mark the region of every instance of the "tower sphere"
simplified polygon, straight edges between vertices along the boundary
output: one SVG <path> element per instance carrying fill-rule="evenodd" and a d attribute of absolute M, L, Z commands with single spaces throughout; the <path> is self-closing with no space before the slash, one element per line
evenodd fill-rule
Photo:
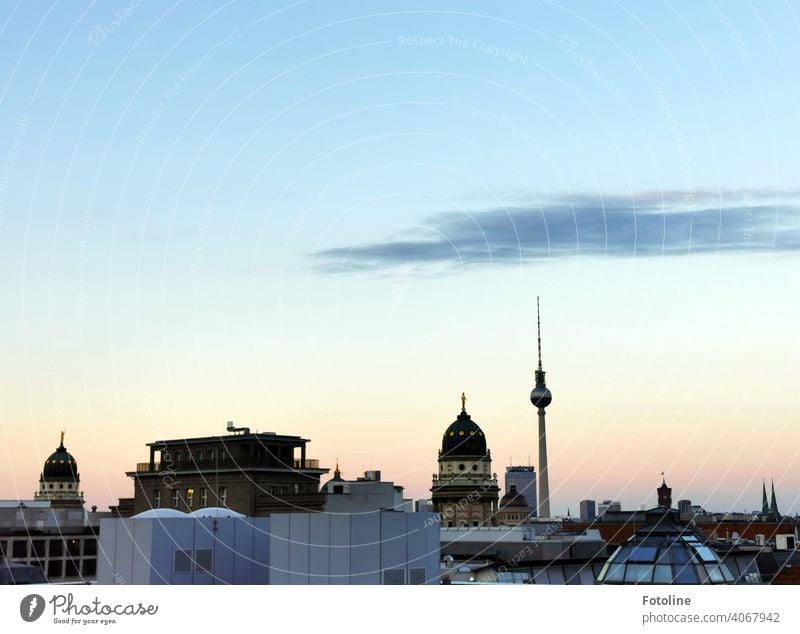
<path fill-rule="evenodd" d="M 545 408 L 551 403 L 552 399 L 551 391 L 545 386 L 537 386 L 531 391 L 530 399 L 533 405 L 538 408 Z"/>

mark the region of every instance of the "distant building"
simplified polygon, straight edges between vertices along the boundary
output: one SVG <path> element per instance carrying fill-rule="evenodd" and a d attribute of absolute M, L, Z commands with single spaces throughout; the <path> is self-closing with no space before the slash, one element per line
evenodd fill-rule
<path fill-rule="evenodd" d="M 583 521 L 592 522 L 597 516 L 596 509 L 596 505 L 594 500 L 581 500 L 579 504 L 580 512 L 580 519 Z"/>
<path fill-rule="evenodd" d="M 414 501 L 414 511 L 420 513 L 433 513 L 433 502 L 429 499 L 419 499 Z"/>
<path fill-rule="evenodd" d="M 84 502 L 77 462 L 64 446 L 64 436 L 62 432 L 59 446 L 44 462 L 34 500 L 0 500 L 0 567 L 6 570 L 1 576 L 8 581 L 22 582 L 26 579 L 34 583 L 43 580 L 51 582 L 89 582 L 95 579 L 98 559 L 97 534 L 100 518 L 107 514 L 97 513 L 94 506 L 89 514 L 84 509 Z M 25 567 L 34 566 L 39 572 L 35 573 Z"/>
<path fill-rule="evenodd" d="M 413 512 L 412 501 L 403 498 L 403 487 L 390 482 L 381 481 L 381 471 L 366 471 L 364 477 L 360 477 L 355 480 L 343 480 L 337 461 L 334 477 L 322 486 L 321 491 L 324 497 L 324 511 L 330 513 L 365 513 L 386 510 Z"/>
<path fill-rule="evenodd" d="M 107 515 L 93 512 L 87 513 L 83 508 L 55 507 L 51 501 L 39 500 L 0 500 L 0 568 L 6 563 L 26 564 L 38 567 L 49 582 L 86 582 L 95 580 L 98 558 L 97 535 L 100 518 Z"/>
<path fill-rule="evenodd" d="M 672 508 L 672 496 L 671 498 L 672 489 L 668 487 L 664 479 L 662 473 L 662 482 L 661 486 L 657 489 L 658 499 L 658 505 L 667 508 Z"/>
<path fill-rule="evenodd" d="M 582 534 L 560 534 L 554 527 L 554 522 L 540 522 L 514 527 L 483 527 L 441 528 L 442 582 L 448 584 L 505 584 L 518 583 L 548 585 L 593 585 L 596 578 L 607 558 L 607 545 L 596 530 L 589 530 Z"/>
<path fill-rule="evenodd" d="M 438 459 L 439 471 L 433 475 L 431 494 L 434 511 L 439 514 L 442 526 L 473 526 L 490 525 L 497 510 L 499 488 L 496 477 L 491 470 L 491 455 L 482 429 L 472 420 L 465 407 L 466 398 L 462 393 L 462 409 L 456 420 L 448 426 L 444 433 Z"/>
<path fill-rule="evenodd" d="M 608 500 L 604 500 L 597 505 L 597 516 L 601 517 L 610 512 L 621 512 L 621 503 L 617 501 Z"/>
<path fill-rule="evenodd" d="M 516 485 L 516 489 L 520 495 L 524 496 L 530 510 L 530 516 L 535 517 L 537 513 L 537 482 L 535 468 L 532 466 L 507 466 L 505 477 L 505 494 L 509 494 L 511 490 L 512 485 Z"/>
<path fill-rule="evenodd" d="M 126 473 L 135 482 L 133 512 L 137 514 L 150 509 L 168 508 L 186 512 L 205 507 L 227 507 L 248 516 L 265 516 L 275 512 L 322 511 L 323 495 L 319 492 L 320 478 L 328 469 L 320 468 L 318 460 L 306 458 L 306 445 L 310 440 L 296 436 L 278 435 L 271 432 L 251 433 L 249 428 L 237 428 L 228 422 L 228 435 L 165 440 L 149 443 L 150 457 L 148 462 L 138 464 L 135 471 Z"/>
<path fill-rule="evenodd" d="M 518 526 L 528 522 L 531 518 L 531 510 L 529 504 L 525 498 L 516 488 L 516 484 L 511 483 L 510 491 L 503 496 L 500 501 L 498 510 L 494 518 L 494 524 L 497 526 Z"/>
<path fill-rule="evenodd" d="M 682 514 L 687 514 L 692 512 L 692 505 L 691 500 L 684 499 L 678 501 L 678 511 Z"/>

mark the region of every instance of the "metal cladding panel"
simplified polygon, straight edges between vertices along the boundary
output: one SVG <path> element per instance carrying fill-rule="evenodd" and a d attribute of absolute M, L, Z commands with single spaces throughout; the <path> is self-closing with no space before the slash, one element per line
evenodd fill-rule
<path fill-rule="evenodd" d="M 218 520 L 211 518 L 190 518 L 188 521 L 192 523 L 194 531 L 194 552 L 196 556 L 197 550 L 210 550 L 212 554 L 211 569 L 212 571 L 216 563 L 213 558 L 214 540 L 214 522 Z M 193 585 L 208 585 L 213 584 L 213 573 L 193 565 Z M 177 521 L 186 521 L 181 518 Z"/>
<path fill-rule="evenodd" d="M 153 535 L 153 526 L 151 520 L 143 519 L 132 519 L 132 534 L 131 538 L 133 547 L 131 577 L 130 583 L 137 584 L 149 584 L 153 583 L 153 567 L 161 562 L 154 561 L 152 553 Z"/>
<path fill-rule="evenodd" d="M 235 554 L 233 549 L 235 542 L 235 533 L 238 526 L 246 526 L 243 520 L 232 518 L 219 518 L 212 526 L 213 555 L 212 584 L 232 584 L 235 578 L 234 569 L 234 558 Z"/>
<path fill-rule="evenodd" d="M 283 585 L 288 584 L 289 556 L 290 544 L 290 514 L 273 514 L 270 518 L 269 560 L 270 566 L 269 576 L 270 584 L 276 584 Z"/>
<path fill-rule="evenodd" d="M 343 515 L 331 514 L 330 519 L 330 542 L 331 548 L 329 556 L 330 568 L 330 584 L 345 585 L 350 583 L 350 558 L 351 524 L 349 515 Z"/>
<path fill-rule="evenodd" d="M 316 585 L 329 584 L 330 562 L 330 554 L 331 550 L 330 543 L 331 538 L 330 531 L 330 515 L 326 513 L 318 513 L 310 516 L 309 544 L 309 583 Z"/>
<path fill-rule="evenodd" d="M 173 539 L 172 532 L 175 519 L 149 520 L 135 520 L 149 523 L 152 531 L 152 542 L 148 551 L 135 552 L 135 556 L 148 557 L 150 566 L 150 583 L 154 585 L 167 584 L 171 583 L 173 560 Z"/>
<path fill-rule="evenodd" d="M 100 520 L 99 545 L 97 563 L 97 583 L 100 585 L 111 585 L 117 583 L 114 576 L 117 569 L 116 562 L 116 536 L 118 528 L 119 520 L 109 518 L 105 518 Z"/>
<path fill-rule="evenodd" d="M 310 520 L 309 514 L 298 514 L 290 513 L 289 574 L 288 584 L 308 584 L 309 580 L 308 576 L 309 570 L 309 542 Z"/>
<path fill-rule="evenodd" d="M 254 518 L 249 521 L 253 537 L 253 578 L 252 583 L 257 584 L 266 584 L 270 583 L 270 567 L 271 547 L 270 536 L 271 518 Z"/>
<path fill-rule="evenodd" d="M 440 547 L 439 538 L 439 521 L 437 515 L 429 513 L 408 513 L 407 518 L 407 542 L 408 564 L 409 569 L 424 568 L 426 583 L 434 583 L 439 573 Z"/>
<path fill-rule="evenodd" d="M 351 516 L 351 550 L 350 554 L 351 584 L 381 584 L 381 535 L 380 514 L 371 513 L 369 514 Z"/>
<path fill-rule="evenodd" d="M 192 572 L 187 572 L 175 573 L 173 565 L 176 551 L 181 550 L 193 551 L 194 547 L 194 524 L 190 518 L 174 518 L 176 519 L 158 520 L 146 520 L 151 521 L 161 522 L 169 533 L 171 538 L 170 543 L 170 552 L 165 563 L 164 568 L 168 568 L 171 574 L 168 578 L 170 579 L 169 583 L 177 585 L 192 584 L 194 581 Z"/>
<path fill-rule="evenodd" d="M 242 520 L 234 524 L 233 538 L 231 542 L 233 552 L 231 558 L 233 584 L 249 584 L 254 583 L 254 532 L 251 520 Z"/>
<path fill-rule="evenodd" d="M 408 564 L 407 547 L 407 528 L 406 513 L 398 512 L 381 512 L 377 514 L 380 518 L 381 529 L 380 540 L 380 564 L 382 570 L 401 567 L 405 568 Z"/>
<path fill-rule="evenodd" d="M 427 539 L 426 554 L 428 558 L 427 569 L 427 584 L 437 584 L 440 571 L 441 529 L 438 514 L 432 513 L 420 514 L 425 528 L 425 534 Z"/>

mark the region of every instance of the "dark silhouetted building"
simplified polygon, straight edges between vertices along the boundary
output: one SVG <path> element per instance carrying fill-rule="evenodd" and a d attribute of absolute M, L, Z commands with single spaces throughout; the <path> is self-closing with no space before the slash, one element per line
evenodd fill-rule
<path fill-rule="evenodd" d="M 324 498 L 320 491 L 320 477 L 329 470 L 319 467 L 318 460 L 306 458 L 306 445 L 310 440 L 297 436 L 279 435 L 271 432 L 251 433 L 250 428 L 237 428 L 228 422 L 228 435 L 166 440 L 149 443 L 150 457 L 148 462 L 138 464 L 135 471 L 126 474 L 134 480 L 134 514 L 157 508 L 170 508 L 185 512 L 207 507 L 225 507 L 251 517 L 268 515 L 278 512 L 296 512 L 319 511 L 323 510 Z"/>

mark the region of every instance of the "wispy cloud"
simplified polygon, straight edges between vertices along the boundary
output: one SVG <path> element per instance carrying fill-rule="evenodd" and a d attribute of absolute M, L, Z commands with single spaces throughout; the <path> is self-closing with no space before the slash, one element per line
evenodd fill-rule
<path fill-rule="evenodd" d="M 459 266 L 490 264 L 524 263 L 578 256 L 639 257 L 683 255 L 694 253 L 765 251 L 794 252 L 800 251 L 800 192 L 767 190 L 715 191 L 700 190 L 691 192 L 668 191 L 644 192 L 633 197 L 571 195 L 530 205 L 432 214 L 421 223 L 421 228 L 393 234 L 381 241 L 326 249 L 314 254 L 315 268 L 321 272 L 380 271 L 396 267 Z"/>

